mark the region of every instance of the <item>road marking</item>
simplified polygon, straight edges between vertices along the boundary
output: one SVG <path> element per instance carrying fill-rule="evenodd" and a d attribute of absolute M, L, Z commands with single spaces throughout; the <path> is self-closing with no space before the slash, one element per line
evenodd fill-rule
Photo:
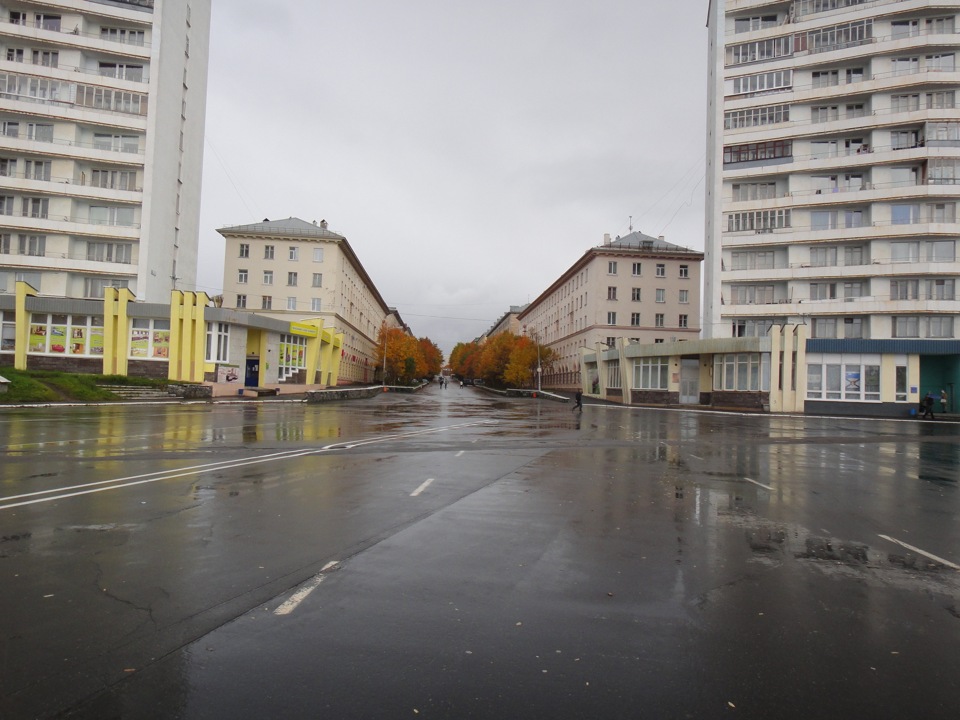
<path fill-rule="evenodd" d="M 690 456 L 698 460 L 703 460 L 703 458 L 699 456 L 693 455 L 695 454 L 690 454 Z"/>
<path fill-rule="evenodd" d="M 926 557 L 955 570 L 960 570 L 960 565 L 958 565 L 899 540 L 886 535 L 881 534 L 879 537 L 888 541 L 899 545 L 903 547 Z"/>
<path fill-rule="evenodd" d="M 277 608 L 273 614 L 279 616 L 290 614 L 304 601 L 309 594 L 313 592 L 325 578 L 330 570 L 340 564 L 336 561 L 331 561 L 325 565 L 317 575 L 304 587 L 299 590 Z"/>
<path fill-rule="evenodd" d="M 341 449 L 351 449 L 356 447 L 426 434 L 443 432 L 447 430 L 490 424 L 496 424 L 496 421 L 485 420 L 476 422 L 376 437 L 371 439 L 350 444 L 338 443 L 315 449 L 301 449 L 269 454 L 253 458 L 222 461 L 172 470 L 162 471 L 56 488 L 4 497 L 0 497 L 0 511 L 28 505 L 54 501 L 78 496 L 119 489 L 211 472 L 318 454 Z M 22 502 L 10 502 L 18 499 Z"/>
<path fill-rule="evenodd" d="M 434 478 L 430 478 L 425 481 L 415 490 L 410 494 L 410 497 L 416 497 L 427 488 L 430 484 L 434 482 Z"/>
<path fill-rule="evenodd" d="M 455 457 L 459 457 L 463 455 L 465 451 L 462 450 L 457 453 L 456 453 Z"/>
<path fill-rule="evenodd" d="M 763 484 L 750 478 L 744 477 L 744 480 L 751 483 L 763 488 L 769 491 L 773 491 L 775 489 L 768 485 Z"/>

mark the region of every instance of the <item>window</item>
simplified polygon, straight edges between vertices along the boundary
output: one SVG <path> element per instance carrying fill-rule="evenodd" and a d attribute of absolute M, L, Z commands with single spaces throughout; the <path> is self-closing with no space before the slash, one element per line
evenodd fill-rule
<path fill-rule="evenodd" d="M 143 46 L 145 37 L 144 31 L 121 28 L 102 27 L 100 37 L 105 40 L 122 43 Z"/>
<path fill-rule="evenodd" d="M 714 390 L 741 391 L 769 391 L 769 356 L 757 353 L 714 354 Z"/>
<path fill-rule="evenodd" d="M 631 300 L 635 302 L 640 302 L 642 297 L 642 288 L 633 287 L 631 291 Z"/>
<path fill-rule="evenodd" d="M 688 314 L 680 314 L 679 317 L 678 327 L 683 328 L 688 328 Z"/>
<path fill-rule="evenodd" d="M 608 286 L 608 294 L 607 299 L 613 301 L 617 300 L 617 288 L 614 286 Z"/>
<path fill-rule="evenodd" d="M 139 359 L 165 359 L 169 357 L 170 339 L 170 319 L 160 319 L 132 318 L 131 323 L 129 357 Z"/>
<path fill-rule="evenodd" d="M 927 109 L 952 109 L 956 106 L 955 101 L 955 91 L 937 91 L 925 93 L 925 104 Z"/>
<path fill-rule="evenodd" d="M 754 304 L 769 304 L 774 302 L 774 285 L 764 285 L 752 284 L 750 285 L 733 285 L 730 290 L 731 304 L 735 305 Z"/>
<path fill-rule="evenodd" d="M 247 306 L 247 295 L 243 294 L 238 294 L 236 297 L 236 307 L 239 309 L 245 309 Z"/>
<path fill-rule="evenodd" d="M 616 312 L 607 312 L 607 325 L 617 325 L 617 316 Z"/>
<path fill-rule="evenodd" d="M 275 251 L 275 247 L 272 245 L 266 245 L 264 249 L 264 260 L 270 260 L 274 259 Z"/>
<path fill-rule="evenodd" d="M 37 13 L 35 16 L 35 20 L 34 27 L 57 32 L 61 31 L 61 16 L 44 13 Z"/>
<path fill-rule="evenodd" d="M 641 314 L 636 312 L 631 314 L 631 320 L 630 322 L 631 326 L 641 326 Z"/>
<path fill-rule="evenodd" d="M 736 77 L 727 82 L 727 94 L 738 95 L 775 92 L 789 90 L 792 86 L 792 71 L 788 69 Z"/>
<path fill-rule="evenodd" d="M 238 275 L 237 280 L 238 284 L 247 284 L 248 280 L 248 269 L 238 269 Z"/>
<path fill-rule="evenodd" d="M 893 338 L 919 338 L 919 317 L 915 316 L 894 316 L 892 319 Z"/>
<path fill-rule="evenodd" d="M 298 282 L 298 272 L 288 272 L 287 285 L 293 287 L 297 286 Z"/>
<path fill-rule="evenodd" d="M 913 74 L 919 72 L 919 57 L 901 57 L 891 59 L 891 68 L 895 76 Z"/>
<path fill-rule="evenodd" d="M 659 328 L 663 328 L 665 325 L 665 314 L 661 313 L 657 313 L 655 316 L 655 327 Z"/>
<path fill-rule="evenodd" d="M 632 265 L 632 274 L 634 277 L 638 277 L 642 275 L 642 263 L 634 262 Z"/>
<path fill-rule="evenodd" d="M 608 336 L 605 341 L 605 344 L 609 347 L 613 347 L 616 343 L 616 337 L 610 336 Z"/>
<path fill-rule="evenodd" d="M 681 304 L 689 304 L 689 290 L 679 290 L 679 294 L 678 301 Z"/>
<path fill-rule="evenodd" d="M 322 273 L 312 273 L 312 287 L 317 288 L 322 287 Z"/>
<path fill-rule="evenodd" d="M 847 317 L 849 318 L 844 318 L 843 323 L 844 332 L 843 337 L 846 339 L 859 339 L 864 338 L 863 325 L 863 318 L 859 317 Z"/>
<path fill-rule="evenodd" d="M 837 297 L 836 292 L 836 283 L 810 283 L 809 289 L 811 300 L 821 300 L 834 299 Z"/>
<path fill-rule="evenodd" d="M 864 247 L 860 245 L 854 246 L 846 246 L 844 249 L 844 266 L 854 266 L 866 264 L 865 258 Z"/>
<path fill-rule="evenodd" d="M 21 234 L 19 237 L 19 255 L 42 257 L 45 256 L 45 247 L 46 235 L 27 235 Z"/>
<path fill-rule="evenodd" d="M 290 246 L 288 249 L 288 260 L 293 261 L 297 261 L 299 256 L 299 248 L 296 246 Z"/>
<path fill-rule="evenodd" d="M 814 71 L 811 76 L 813 88 L 821 88 L 839 85 L 839 70 L 826 70 L 824 71 Z"/>
<path fill-rule="evenodd" d="M 843 298 L 858 298 L 864 296 L 863 287 L 863 283 L 858 281 L 853 281 L 849 282 L 845 282 L 843 286 Z"/>
<path fill-rule="evenodd" d="M 928 338 L 954 338 L 953 323 L 953 318 L 948 316 L 934 316 L 929 318 L 928 325 Z"/>
<path fill-rule="evenodd" d="M 839 106 L 833 105 L 835 106 L 813 106 L 811 109 L 811 123 L 821 123 L 838 120 L 839 118 Z"/>
<path fill-rule="evenodd" d="M 837 338 L 837 323 L 836 318 L 813 318 L 812 323 L 812 338 Z"/>
<path fill-rule="evenodd" d="M 263 285 L 273 285 L 273 271 L 263 271 Z"/>
<path fill-rule="evenodd" d="M 112 262 L 129 264 L 131 261 L 132 245 L 128 243 L 87 242 L 87 259 L 100 262 Z"/>
<path fill-rule="evenodd" d="M 229 338 L 229 325 L 225 323 L 207 323 L 206 332 L 206 362 L 228 362 Z"/>
<path fill-rule="evenodd" d="M 45 181 L 50 181 L 51 177 L 51 162 L 47 161 L 35 161 L 27 160 L 24 164 L 24 178 L 29 179 Z"/>
<path fill-rule="evenodd" d="M 249 244 L 241 243 L 239 246 L 239 258 L 249 258 L 250 256 L 249 254 L 250 248 Z"/>
<path fill-rule="evenodd" d="M 807 372 L 807 399 L 818 399 L 854 401 L 880 401 L 880 370 L 879 357 L 870 355 L 825 355 L 808 355 Z"/>
<path fill-rule="evenodd" d="M 130 207 L 119 207 L 91 206 L 89 209 L 89 223 L 96 225 L 123 226 L 129 227 L 134 226 L 134 208 Z"/>
<path fill-rule="evenodd" d="M 103 318 L 95 316 L 42 314 L 32 313 L 28 329 L 28 353 L 85 356 L 102 356 L 104 345 Z M 14 312 L 1 313 L 4 321 L 2 350 L 12 352 L 15 348 L 15 337 Z"/>
<path fill-rule="evenodd" d="M 927 70 L 942 72 L 951 72 L 955 70 L 955 55 L 951 53 L 949 54 L 939 54 L 926 56 L 925 60 Z"/>
<path fill-rule="evenodd" d="M 666 290 L 661 288 L 657 288 L 655 292 L 655 303 L 666 303 Z"/>
<path fill-rule="evenodd" d="M 45 198 L 22 198 L 22 214 L 24 217 L 39 218 L 48 218 L 49 199 Z M 132 216 L 132 208 L 130 210 Z"/>
<path fill-rule="evenodd" d="M 760 233 L 773 232 L 774 229 L 787 228 L 791 227 L 791 209 L 783 209 L 779 210 L 769 210 L 727 214 L 727 232 L 753 231 Z"/>
<path fill-rule="evenodd" d="M 792 140 L 778 140 L 762 143 L 757 143 L 724 147 L 723 163 L 727 164 L 792 157 Z"/>
<path fill-rule="evenodd" d="M 933 300 L 955 300 L 955 279 L 932 279 L 927 281 L 927 291 L 926 298 Z"/>
<path fill-rule="evenodd" d="M 665 357 L 638 358 L 634 364 L 634 388 L 648 390 L 664 390 L 668 389 L 669 367 L 669 359 Z"/>
<path fill-rule="evenodd" d="M 907 400 L 907 366 L 899 361 L 898 362 L 895 368 L 895 400 L 903 402 Z"/>
<path fill-rule="evenodd" d="M 287 297 L 287 310 L 294 311 L 297 309 L 297 297 Z"/>
<path fill-rule="evenodd" d="M 837 247 L 810 247 L 810 265 L 814 267 L 833 267 L 837 265 Z"/>
<path fill-rule="evenodd" d="M 890 281 L 890 300 L 916 300 L 919 296 L 919 280 L 915 279 L 898 279 Z"/>
<path fill-rule="evenodd" d="M 313 249 L 313 262 L 323 262 L 324 249 L 322 247 L 318 247 Z"/>
<path fill-rule="evenodd" d="M 617 261 L 608 261 L 608 275 L 617 275 Z"/>
<path fill-rule="evenodd" d="M 118 152 L 129 153 L 139 153 L 139 137 L 135 136 L 117 135 L 98 133 L 94 135 L 93 145 L 95 149 Z"/>
<path fill-rule="evenodd" d="M 724 119 L 724 129 L 732 129 L 770 125 L 790 121 L 790 106 L 785 104 L 725 112 Z"/>
<path fill-rule="evenodd" d="M 105 289 L 109 287 L 121 288 L 125 288 L 129 287 L 129 281 L 126 279 L 114 278 L 84 278 L 84 297 L 103 300 Z"/>
<path fill-rule="evenodd" d="M 895 113 L 917 111 L 920 107 L 920 94 L 899 94 L 891 96 L 891 111 Z"/>
<path fill-rule="evenodd" d="M 732 185 L 733 201 L 746 201 L 768 199 L 772 199 L 777 197 L 777 186 L 775 182 L 767 183 L 735 183 Z"/>
<path fill-rule="evenodd" d="M 611 388 L 621 388 L 621 377 L 619 361 L 612 361 L 607 363 L 607 382 L 606 387 Z"/>
<path fill-rule="evenodd" d="M 919 262 L 919 242 L 893 242 L 891 245 L 891 262 L 895 263 L 914 262 Z"/>
<path fill-rule="evenodd" d="M 272 310 L 272 296 L 262 296 L 261 310 Z"/>
<path fill-rule="evenodd" d="M 926 217 L 925 221 L 936 223 L 951 223 L 956 221 L 956 207 L 954 203 L 927 203 L 924 208 Z"/>
<path fill-rule="evenodd" d="M 11 196 L 0 196 L 0 215 L 13 215 L 13 208 L 14 198 Z"/>
<path fill-rule="evenodd" d="M 689 278 L 689 265 L 679 265 L 679 277 L 685 279 Z"/>
<path fill-rule="evenodd" d="M 278 362 L 280 379 L 284 380 L 296 374 L 302 369 L 306 368 L 306 350 L 307 338 L 300 336 L 281 334 L 280 341 Z"/>
<path fill-rule="evenodd" d="M 321 298 L 315 298 L 317 297 L 311 299 L 311 312 L 321 312 L 322 306 Z"/>

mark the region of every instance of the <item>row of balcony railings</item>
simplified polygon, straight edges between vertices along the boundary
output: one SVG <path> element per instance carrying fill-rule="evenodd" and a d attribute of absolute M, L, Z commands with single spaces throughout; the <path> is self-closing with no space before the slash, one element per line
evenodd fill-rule
<path fill-rule="evenodd" d="M 801 232 L 808 232 L 815 233 L 856 229 L 904 227 L 927 225 L 957 225 L 956 217 L 946 217 L 934 219 L 927 217 L 911 218 L 907 221 L 871 221 L 866 218 L 841 222 L 837 220 L 820 224 L 801 225 L 793 223 L 775 227 L 739 228 L 727 228 L 723 230 L 723 235 L 786 234 Z M 956 227 L 947 228 L 937 231 L 929 227 L 925 230 L 927 234 L 955 234 L 960 233 L 960 228 Z"/>
<path fill-rule="evenodd" d="M 0 185 L 4 178 L 52 183 L 58 185 L 69 185 L 93 188 L 134 192 L 142 192 L 143 188 L 132 179 L 110 178 L 103 180 L 88 179 L 85 173 L 81 173 L 77 176 L 69 177 L 46 174 L 38 174 L 25 171 L 17 171 L 13 172 L 7 171 L 0 167 Z"/>
<path fill-rule="evenodd" d="M 937 38 L 959 34 L 956 27 L 939 26 L 928 28 L 912 28 L 905 30 L 895 30 L 889 34 L 875 35 L 871 32 L 860 37 L 839 38 L 826 42 L 816 42 L 808 45 L 808 36 L 831 28 L 823 28 L 793 35 L 785 35 L 757 40 L 745 40 L 740 43 L 731 42 L 731 38 L 737 37 L 737 33 L 727 33 L 727 52 L 724 63 L 727 68 L 761 62 L 768 62 L 866 45 L 913 39 Z M 751 53 L 737 60 L 731 48 L 736 46 L 780 40 L 787 41 L 793 39 L 793 43 L 781 44 L 780 48 L 772 47 L 773 53 L 767 54 L 758 47 L 756 55 Z M 957 41 L 954 39 L 946 42 L 952 44 Z"/>
<path fill-rule="evenodd" d="M 928 145 L 925 139 L 907 143 L 875 146 L 865 144 L 847 148 L 837 148 L 833 150 L 816 152 L 808 154 L 795 154 L 791 151 L 781 154 L 770 154 L 743 152 L 737 152 L 737 160 L 732 160 L 733 154 L 728 150 L 746 146 L 727 146 L 725 150 L 724 165 L 726 169 L 733 169 L 741 163 L 770 161 L 783 162 L 791 162 L 801 160 L 827 160 L 862 155 L 924 148 Z M 764 145 L 763 142 L 755 145 Z"/>
<path fill-rule="evenodd" d="M 6 61 L 30 67 L 60 70 L 112 80 L 114 79 L 143 84 L 149 84 L 149 75 L 145 72 L 143 67 L 114 68 L 110 69 L 95 67 L 78 66 L 60 63 L 59 61 L 38 63 L 16 58 L 11 58 L 9 49 Z M 35 72 L 46 74 L 48 70 L 39 70 Z M 28 73 L 33 72 L 26 68 L 24 72 Z"/>
<path fill-rule="evenodd" d="M 791 93 L 798 91 L 823 89 L 835 87 L 846 87 L 844 98 L 861 94 L 851 89 L 861 81 L 846 83 L 818 81 L 812 81 L 808 84 L 799 84 L 784 79 L 783 83 L 774 86 L 742 91 L 735 90 L 725 93 L 724 98 L 729 101 Z M 924 75 L 929 76 L 923 79 L 934 82 L 931 78 L 937 74 L 952 73 L 956 72 L 956 65 L 945 65 L 876 73 L 867 79 L 878 80 L 885 80 L 897 78 Z M 877 89 L 863 90 L 862 95 L 871 95 L 877 93 Z M 885 90 L 899 90 L 901 86 L 891 86 Z M 789 71 L 774 71 L 779 74 Z M 813 101 L 818 98 L 810 98 L 807 102 Z M 824 95 L 825 100 L 831 96 Z M 942 82 L 938 78 L 936 82 Z M 741 76 L 747 78 L 751 76 Z"/>
<path fill-rule="evenodd" d="M 808 16 L 832 11 L 855 8 L 860 9 L 877 8 L 890 5 L 895 5 L 910 0 L 795 0 L 791 4 L 787 15 L 774 25 L 784 25 Z M 777 3 L 772 0 L 728 0 L 726 10 L 731 12 L 743 9 L 766 6 Z M 751 30 L 771 26 L 766 23 L 763 27 L 749 28 Z"/>
<path fill-rule="evenodd" d="M 725 130 L 730 132 L 781 129 L 794 129 L 812 127 L 829 123 L 862 118 L 875 118 L 921 112 L 937 115 L 939 111 L 956 109 L 955 101 L 931 106 L 920 106 L 919 101 L 915 102 L 911 99 L 904 107 L 894 107 L 870 111 L 858 108 L 841 110 L 841 106 L 824 106 L 819 112 L 812 108 L 811 119 L 807 121 L 793 120 L 781 120 L 776 122 L 757 124 L 740 124 L 735 121 L 747 119 L 734 116 L 737 111 L 729 111 L 725 118 Z M 846 128 L 848 131 L 857 129 L 872 130 L 877 126 L 872 122 L 858 123 Z M 930 137 L 931 141 L 957 141 L 960 137 L 950 137 L 948 133 L 946 137 Z M 924 124 L 941 122 L 928 116 L 921 119 Z M 944 123 L 957 123 L 953 119 L 944 119 Z M 903 149 L 899 145 L 894 149 Z"/>
<path fill-rule="evenodd" d="M 729 267 L 725 261 L 721 261 L 721 272 L 742 272 L 761 273 L 767 271 L 807 269 L 815 268 L 821 271 L 833 270 L 839 273 L 844 272 L 846 268 L 858 268 L 857 272 L 862 274 L 862 268 L 870 268 L 878 266 L 896 266 L 901 267 L 912 264 L 921 264 L 920 259 L 919 255 L 905 258 L 877 258 L 855 262 L 817 262 L 810 260 L 803 262 L 793 262 L 775 261 L 763 267 L 755 266 Z M 955 256 L 948 257 L 933 257 L 926 259 L 923 263 L 951 263 L 956 261 Z"/>
<path fill-rule="evenodd" d="M 48 85 L 48 94 L 39 91 L 31 95 L 32 89 L 26 87 L 27 93 L 20 88 L 11 91 L 8 79 L 15 78 L 22 80 L 30 80 L 25 76 L 16 76 L 0 73 L 0 98 L 17 101 L 62 107 L 103 111 L 145 117 L 148 111 L 148 95 L 96 86 L 89 86 L 76 83 L 42 80 L 43 84 Z M 59 86 L 63 93 L 57 92 L 54 86 Z"/>
<path fill-rule="evenodd" d="M 70 28 L 69 24 L 64 25 L 62 17 L 47 15 L 30 19 L 25 12 L 11 11 L 8 18 L 9 24 L 92 39 L 98 39 L 110 42 L 147 48 L 151 47 L 145 36 L 145 31 L 126 28 L 103 27 L 93 31 L 82 29 L 79 23 Z"/>
<path fill-rule="evenodd" d="M 839 296 L 828 298 L 792 298 L 764 299 L 741 301 L 735 298 L 729 299 L 722 295 L 723 304 L 731 307 L 761 305 L 801 304 L 806 305 L 861 302 L 894 302 L 898 301 L 924 303 L 954 302 L 956 298 L 954 294 L 947 297 L 928 297 L 893 295 L 873 295 L 849 296 Z M 938 306 L 929 306 L 935 308 Z"/>
<path fill-rule="evenodd" d="M 9 208 L 0 207 L 0 218 L 5 217 L 27 218 L 87 225 L 120 227 L 124 228 L 139 229 L 141 224 L 122 216 L 111 216 L 100 218 L 85 216 L 79 216 L 52 214 L 40 211 L 23 211 L 14 209 L 8 212 Z"/>
<path fill-rule="evenodd" d="M 115 136 L 107 140 L 81 141 L 52 137 L 52 126 L 44 126 L 48 129 L 42 133 L 29 131 L 21 133 L 18 127 L 10 127 L 10 123 L 6 123 L 0 127 L 0 136 L 56 145 L 112 152 L 143 155 L 145 151 L 139 147 L 139 138 L 131 136 Z"/>
<path fill-rule="evenodd" d="M 59 259 L 75 261 L 90 261 L 124 265 L 131 265 L 132 261 L 129 250 L 115 254 L 105 254 L 99 251 L 92 251 L 84 253 L 73 253 L 55 252 L 30 248 L 18 248 L 15 243 L 9 247 L 5 247 L 0 243 L 0 255 L 11 255 L 25 257 L 40 257 L 50 259 Z M 15 248 L 19 252 L 12 252 Z"/>
<path fill-rule="evenodd" d="M 876 190 L 902 189 L 911 187 L 924 188 L 929 186 L 956 185 L 960 184 L 960 177 L 944 177 L 940 178 L 928 177 L 920 181 L 902 181 L 881 183 L 865 182 L 859 182 L 849 185 L 837 185 L 821 188 L 802 190 L 788 190 L 778 193 L 770 193 L 745 197 L 732 196 L 726 199 L 730 202 L 753 202 L 786 198 L 841 194 L 853 194 Z M 956 169 L 960 172 L 960 166 Z"/>

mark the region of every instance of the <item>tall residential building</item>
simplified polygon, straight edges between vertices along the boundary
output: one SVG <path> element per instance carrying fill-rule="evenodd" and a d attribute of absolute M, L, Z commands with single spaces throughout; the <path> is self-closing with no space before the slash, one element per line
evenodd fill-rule
<path fill-rule="evenodd" d="M 330 230 L 325 220 L 312 224 L 297 217 L 218 229 L 226 241 L 223 286 L 223 307 L 253 310 L 258 314 L 293 321 L 309 318 L 321 318 L 325 328 L 335 328 L 343 337 L 339 379 L 342 384 L 372 382 L 375 378 L 375 369 L 381 362 L 377 356 L 377 338 L 382 325 L 406 328 L 396 311 L 387 306 L 346 238 Z"/>
<path fill-rule="evenodd" d="M 764 336 L 772 325 L 805 323 L 813 340 L 857 341 L 955 338 L 957 331 L 958 240 L 957 205 L 960 194 L 960 145 L 958 0 L 711 0 L 709 5 L 708 164 L 704 330 L 705 337 Z"/>
<path fill-rule="evenodd" d="M 129 288 L 140 301 L 169 302 L 171 289 L 195 290 L 198 252 L 199 216 L 211 0 L 4 0 L 0 6 L 0 292 L 12 293 L 16 280 L 25 280 L 43 295 L 101 299 L 107 286 Z"/>
<path fill-rule="evenodd" d="M 606 235 L 602 246 L 590 248 L 545 291 L 518 314 L 517 319 L 522 333 L 553 349 L 557 360 L 551 371 L 543 376 L 543 385 L 551 387 L 580 387 L 581 350 L 585 348 L 595 349 L 599 345 L 614 346 L 618 341 L 651 344 L 695 339 L 699 336 L 700 272 L 704 254 L 637 232 L 612 240 Z"/>

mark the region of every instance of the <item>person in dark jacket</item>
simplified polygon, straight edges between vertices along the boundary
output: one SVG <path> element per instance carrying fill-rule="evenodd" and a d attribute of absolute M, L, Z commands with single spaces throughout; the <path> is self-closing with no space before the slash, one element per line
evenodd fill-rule
<path fill-rule="evenodd" d="M 923 405 L 924 411 L 922 419 L 935 419 L 933 411 L 935 397 L 932 393 L 928 393 L 924 399 Z"/>
<path fill-rule="evenodd" d="M 582 412 L 582 393 L 579 389 L 575 395 L 575 405 L 571 409 L 573 410 L 578 409 Z"/>

